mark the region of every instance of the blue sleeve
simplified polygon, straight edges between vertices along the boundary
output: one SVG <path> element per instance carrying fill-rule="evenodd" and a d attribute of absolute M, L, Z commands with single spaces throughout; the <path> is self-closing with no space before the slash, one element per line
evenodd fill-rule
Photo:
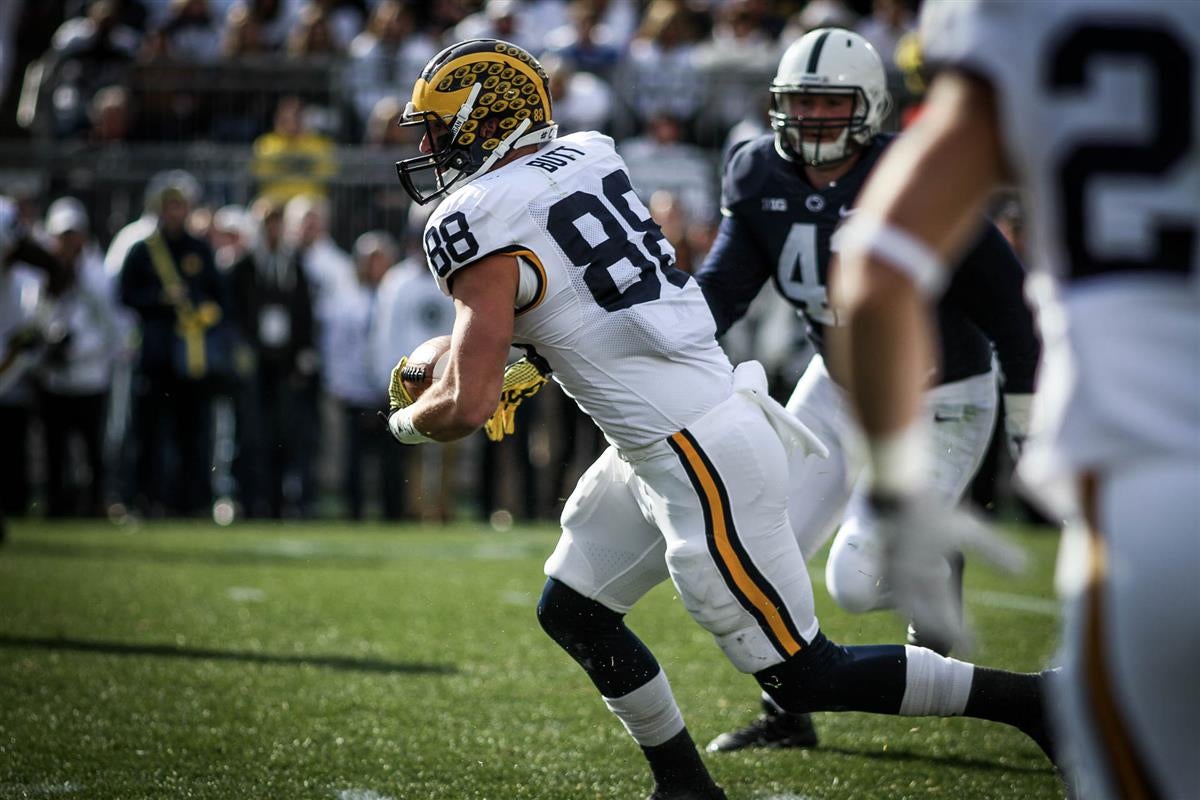
<path fill-rule="evenodd" d="M 742 317 L 769 277 L 768 261 L 749 227 L 735 215 L 724 215 L 721 220 L 715 241 L 704 262 L 694 276 L 700 285 L 716 322 L 718 336 L 722 335 Z"/>
<path fill-rule="evenodd" d="M 1034 388 L 1034 378 L 1041 351 L 1041 344 L 1036 333 L 1032 314 L 1023 294 L 1025 271 L 1018 258 L 997 228 L 989 222 L 977 242 L 963 259 L 947 292 L 947 297 L 993 342 L 1004 377 L 1003 391 L 1010 393 L 1031 393 Z"/>

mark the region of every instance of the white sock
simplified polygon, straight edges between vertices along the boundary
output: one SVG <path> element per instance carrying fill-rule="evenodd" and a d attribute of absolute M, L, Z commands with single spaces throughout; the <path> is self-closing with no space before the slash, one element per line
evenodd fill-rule
<path fill-rule="evenodd" d="M 684 725 L 681 713 L 675 701 L 664 671 L 660 670 L 656 676 L 640 687 L 619 698 L 603 698 L 606 705 L 621 721 L 634 740 L 644 748 L 663 744 L 683 730 Z"/>
<path fill-rule="evenodd" d="M 958 716 L 965 710 L 973 678 L 974 665 L 951 658 L 944 657 L 931 650 L 906 645 L 906 687 L 899 711 L 900 716 Z"/>

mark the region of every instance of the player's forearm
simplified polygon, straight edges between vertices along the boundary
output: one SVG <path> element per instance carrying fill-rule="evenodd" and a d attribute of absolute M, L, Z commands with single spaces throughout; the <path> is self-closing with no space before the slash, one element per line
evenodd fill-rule
<path fill-rule="evenodd" d="M 483 426 L 497 408 L 503 377 L 502 368 L 494 371 L 490 369 L 480 374 L 464 375 L 456 364 L 452 364 L 443 379 L 434 383 L 412 406 L 412 421 L 418 431 L 436 441 L 451 441 L 468 436 Z"/>
<path fill-rule="evenodd" d="M 884 264 L 868 263 L 862 270 L 869 279 L 856 287 L 847 309 L 849 325 L 829 330 L 835 375 L 850 391 L 864 429 L 870 437 L 888 436 L 908 427 L 920 412 L 922 395 L 934 366 L 933 332 L 926 304 L 913 283 Z"/>

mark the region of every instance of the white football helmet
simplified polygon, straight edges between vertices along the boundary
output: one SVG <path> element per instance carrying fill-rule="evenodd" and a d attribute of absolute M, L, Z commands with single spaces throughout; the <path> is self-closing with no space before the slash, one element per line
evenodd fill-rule
<path fill-rule="evenodd" d="M 770 87 L 771 97 L 770 122 L 775 134 L 775 148 L 784 159 L 816 166 L 827 166 L 838 163 L 869 142 L 879 131 L 891 107 L 882 60 L 873 46 L 859 34 L 839 28 L 822 28 L 811 31 L 789 46 L 781 58 L 776 75 Z M 846 95 L 855 98 L 850 115 L 845 117 L 804 117 L 793 112 L 788 97 L 801 94 Z M 823 141 L 834 130 L 841 133 L 834 141 Z"/>

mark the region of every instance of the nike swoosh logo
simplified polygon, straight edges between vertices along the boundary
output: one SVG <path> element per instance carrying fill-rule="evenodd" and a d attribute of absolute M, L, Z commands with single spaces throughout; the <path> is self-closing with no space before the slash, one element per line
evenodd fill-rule
<path fill-rule="evenodd" d="M 842 205 L 839 209 L 838 213 L 840 218 L 844 218 L 848 216 L 853 213 L 853 209 L 849 208 L 845 205 Z"/>

